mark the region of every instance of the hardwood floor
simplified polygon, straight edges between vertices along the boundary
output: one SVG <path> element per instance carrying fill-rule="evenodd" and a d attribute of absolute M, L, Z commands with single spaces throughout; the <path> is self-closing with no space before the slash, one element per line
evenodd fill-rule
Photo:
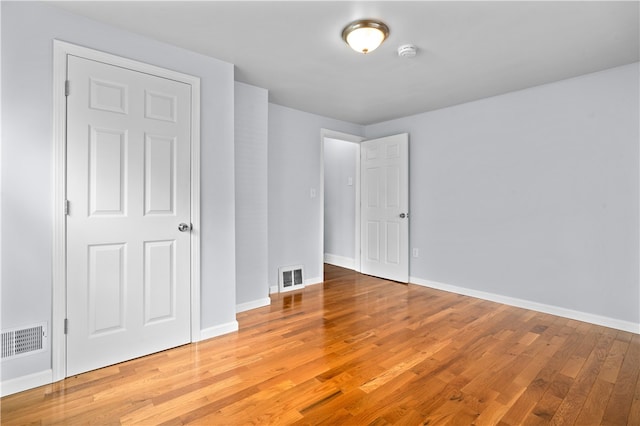
<path fill-rule="evenodd" d="M 172 425 L 299 424 L 518 425 L 523 424 L 640 425 L 640 335 L 625 332 L 422 287 L 389 282 L 327 265 L 324 284 L 287 294 L 272 295 L 272 305 L 239 314 L 240 331 L 69 378 L 60 382 L 6 397 L 1 400 L 2 424 L 154 424 Z"/>

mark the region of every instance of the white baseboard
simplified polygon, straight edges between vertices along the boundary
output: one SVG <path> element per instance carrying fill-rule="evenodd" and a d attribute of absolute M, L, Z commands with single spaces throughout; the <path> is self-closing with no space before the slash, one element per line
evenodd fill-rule
<path fill-rule="evenodd" d="M 239 329 L 239 325 L 237 321 L 232 321 L 227 323 L 212 327 L 207 328 L 202 330 L 200 334 L 201 340 L 205 340 L 222 335 L 237 331 Z"/>
<path fill-rule="evenodd" d="M 308 286 L 322 283 L 323 279 L 320 277 L 316 277 L 314 278 L 309 278 L 304 280 L 305 287 L 306 286 Z M 269 294 L 276 294 L 280 293 L 279 287 L 277 285 L 275 286 L 270 286 Z"/>
<path fill-rule="evenodd" d="M 40 372 L 0 382 L 0 398 L 9 395 L 53 383 L 53 369 Z M 237 331 L 239 327 L 237 320 L 228 323 L 201 330 L 200 335 L 200 340 L 204 340 Z M 265 300 L 271 301 L 267 297 Z"/>
<path fill-rule="evenodd" d="M 324 253 L 324 262 L 332 265 L 349 269 L 355 270 L 355 258 L 350 258 L 328 253 Z"/>
<path fill-rule="evenodd" d="M 305 282 L 305 286 L 313 285 L 322 283 L 323 282 L 323 278 L 321 277 L 317 277 L 313 278 L 309 278 L 304 280 Z"/>
<path fill-rule="evenodd" d="M 608 317 L 598 315 L 540 303 L 482 291 L 426 280 L 415 277 L 410 277 L 410 283 L 445 291 L 499 303 L 549 314 L 625 331 L 637 334 L 640 334 L 640 324 Z"/>
<path fill-rule="evenodd" d="M 271 301 L 272 300 L 268 297 L 265 298 L 256 300 L 236 305 L 236 313 L 242 312 L 270 305 Z"/>
<path fill-rule="evenodd" d="M 41 372 L 35 373 L 20 377 L 3 381 L 0 384 L 0 396 L 2 397 L 41 386 L 53 383 L 53 370 L 49 369 Z"/>

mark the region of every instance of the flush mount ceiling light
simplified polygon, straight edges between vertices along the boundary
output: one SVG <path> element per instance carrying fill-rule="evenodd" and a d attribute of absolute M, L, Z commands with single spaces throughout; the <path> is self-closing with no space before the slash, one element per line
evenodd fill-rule
<path fill-rule="evenodd" d="M 389 35 L 389 28 L 382 22 L 374 20 L 358 20 L 351 23 L 345 27 L 342 33 L 343 40 L 354 50 L 361 53 L 366 54 L 376 49 Z"/>

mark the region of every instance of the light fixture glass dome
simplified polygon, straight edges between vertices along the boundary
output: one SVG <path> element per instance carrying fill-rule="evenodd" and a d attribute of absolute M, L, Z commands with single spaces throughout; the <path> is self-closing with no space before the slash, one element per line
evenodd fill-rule
<path fill-rule="evenodd" d="M 358 20 L 350 24 L 344 28 L 342 35 L 343 40 L 354 50 L 361 53 L 366 54 L 376 49 L 389 35 L 389 29 L 385 24 L 379 21 L 369 20 Z"/>

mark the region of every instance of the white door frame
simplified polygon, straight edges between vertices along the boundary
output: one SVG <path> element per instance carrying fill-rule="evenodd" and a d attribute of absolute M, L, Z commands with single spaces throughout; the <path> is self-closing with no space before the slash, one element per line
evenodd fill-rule
<path fill-rule="evenodd" d="M 324 158 L 324 142 L 325 138 L 336 139 L 357 144 L 355 183 L 355 251 L 354 255 L 355 265 L 354 270 L 360 273 L 360 142 L 365 141 L 364 137 L 354 135 L 331 130 L 322 128 L 320 136 L 320 148 L 321 152 L 320 161 L 320 236 L 320 252 L 319 271 L 322 273 L 324 266 L 324 204 L 325 196 L 324 179 L 325 175 Z"/>
<path fill-rule="evenodd" d="M 185 83 L 191 86 L 191 221 L 193 228 L 191 235 L 191 341 L 195 342 L 201 339 L 200 324 L 200 79 L 196 77 L 61 41 L 54 39 L 53 54 L 53 143 L 54 159 L 52 184 L 53 200 L 53 216 L 52 307 L 51 346 L 52 354 L 52 378 L 54 382 L 66 378 L 66 340 L 64 332 L 64 322 L 66 314 L 66 217 L 65 211 L 66 199 L 66 107 L 65 84 L 67 72 L 67 55 L 73 55 Z"/>

